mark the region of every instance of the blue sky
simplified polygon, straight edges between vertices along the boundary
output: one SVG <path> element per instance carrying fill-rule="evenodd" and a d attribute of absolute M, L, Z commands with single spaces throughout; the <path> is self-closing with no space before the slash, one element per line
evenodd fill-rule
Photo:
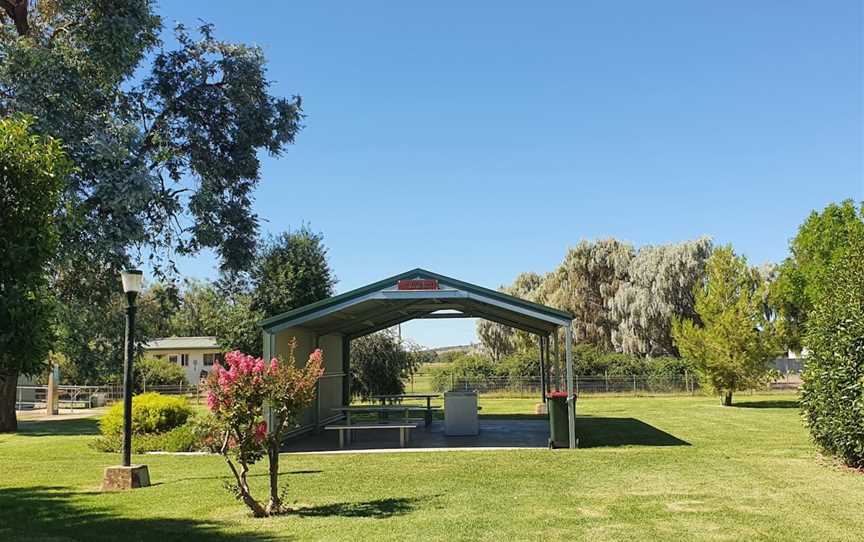
<path fill-rule="evenodd" d="M 809 211 L 846 198 L 864 199 L 864 94 L 861 3 L 856 1 L 600 2 L 262 2 L 239 10 L 234 2 L 163 2 L 159 9 L 168 28 L 177 20 L 193 26 L 199 18 L 215 24 L 219 38 L 259 45 L 266 52 L 274 94 L 302 94 L 308 125 L 280 159 L 265 157 L 255 207 L 265 231 L 278 232 L 307 222 L 324 234 L 341 292 L 417 266 L 489 287 L 511 282 L 520 271 L 551 271 L 579 240 L 613 236 L 642 246 L 710 235 L 719 243 L 731 243 L 755 263 L 785 258 L 788 241 Z M 403 333 L 430 347 L 473 341 L 474 321 L 407 323 Z M 180 262 L 185 276 L 214 277 L 215 257 L 206 253 Z"/>

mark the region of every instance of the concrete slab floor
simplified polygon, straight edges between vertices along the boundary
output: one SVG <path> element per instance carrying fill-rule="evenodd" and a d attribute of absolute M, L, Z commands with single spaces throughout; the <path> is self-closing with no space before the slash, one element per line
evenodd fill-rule
<path fill-rule="evenodd" d="M 427 429 L 421 424 L 417 429 L 411 431 L 411 437 L 405 448 L 400 448 L 398 431 L 388 430 L 376 430 L 356 431 L 354 441 L 341 450 L 338 443 L 338 432 L 322 430 L 318 435 L 311 434 L 289 441 L 283 449 L 283 453 L 334 453 L 428 451 L 478 450 L 501 449 L 548 448 L 549 428 L 548 421 L 543 419 L 523 420 L 504 419 L 480 420 L 480 435 L 455 437 L 444 435 L 444 421 L 434 421 Z"/>

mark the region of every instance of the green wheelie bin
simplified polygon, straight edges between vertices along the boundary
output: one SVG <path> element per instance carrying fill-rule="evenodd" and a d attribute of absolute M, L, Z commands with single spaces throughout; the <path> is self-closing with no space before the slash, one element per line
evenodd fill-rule
<path fill-rule="evenodd" d="M 569 424 L 567 398 L 567 393 L 562 391 L 557 392 L 551 392 L 547 394 L 547 409 L 549 418 L 550 436 L 548 443 L 550 448 L 565 448 L 569 447 Z"/>

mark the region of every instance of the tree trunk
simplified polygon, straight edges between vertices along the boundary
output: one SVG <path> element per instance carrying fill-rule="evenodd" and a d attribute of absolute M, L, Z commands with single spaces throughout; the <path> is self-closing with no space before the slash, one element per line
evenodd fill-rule
<path fill-rule="evenodd" d="M 732 404 L 732 399 L 733 393 L 731 390 L 727 390 L 722 397 L 722 402 L 723 406 L 731 406 Z"/>
<path fill-rule="evenodd" d="M 257 500 L 252 497 L 248 484 L 247 476 L 248 472 L 248 465 L 241 463 L 242 468 L 239 479 L 240 483 L 239 485 L 243 502 L 252 510 L 254 517 L 265 517 L 268 515 L 266 511 Z"/>
<path fill-rule="evenodd" d="M 270 497 L 266 512 L 271 515 L 282 513 L 282 503 L 280 498 L 278 485 L 279 465 L 279 444 L 271 442 L 268 445 L 269 475 Z"/>
<path fill-rule="evenodd" d="M 244 462 L 240 461 L 241 471 L 239 472 L 230 458 L 228 454 L 229 431 L 226 431 L 220 452 L 233 474 L 237 483 L 237 490 L 241 499 L 247 507 L 251 509 L 254 517 L 265 517 L 268 515 L 266 510 L 261 505 L 251 494 L 248 484 L 247 475 L 250 467 Z"/>
<path fill-rule="evenodd" d="M 18 371 L 8 370 L 0 373 L 0 433 L 5 432 L 17 432 L 17 421 L 15 411 Z"/>

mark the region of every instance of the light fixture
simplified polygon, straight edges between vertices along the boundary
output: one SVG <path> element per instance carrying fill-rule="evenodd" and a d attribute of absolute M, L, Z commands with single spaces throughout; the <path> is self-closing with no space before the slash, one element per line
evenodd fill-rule
<path fill-rule="evenodd" d="M 124 293 L 138 293 L 142 290 L 143 284 L 143 272 L 140 270 L 125 270 L 121 272 L 121 275 Z"/>

